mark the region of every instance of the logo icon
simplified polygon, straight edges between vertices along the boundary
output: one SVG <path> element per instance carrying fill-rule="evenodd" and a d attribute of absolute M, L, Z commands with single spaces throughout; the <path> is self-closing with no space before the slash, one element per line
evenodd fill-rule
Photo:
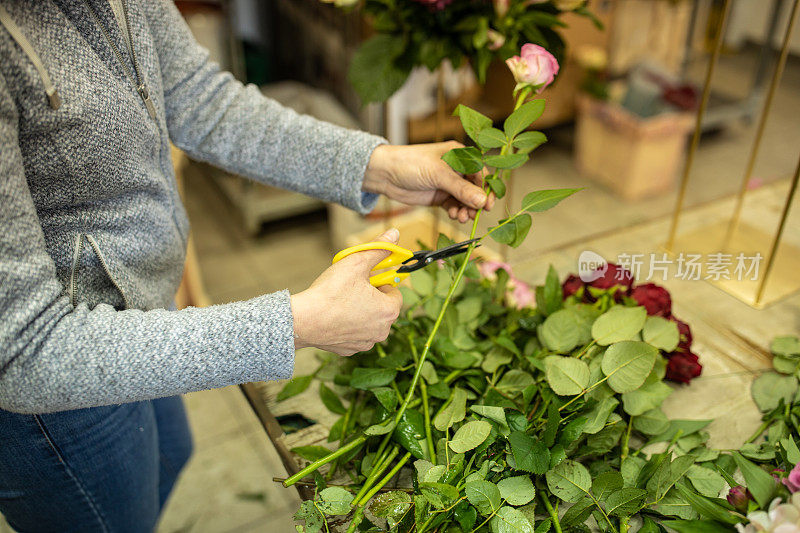
<path fill-rule="evenodd" d="M 589 283 L 603 276 L 608 271 L 608 263 L 603 257 L 592 251 L 586 250 L 580 253 L 578 260 L 578 271 L 580 279 L 585 283 Z"/>

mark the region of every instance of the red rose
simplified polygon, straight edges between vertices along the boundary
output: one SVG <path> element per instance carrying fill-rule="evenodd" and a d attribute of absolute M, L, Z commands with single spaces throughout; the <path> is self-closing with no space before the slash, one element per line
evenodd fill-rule
<path fill-rule="evenodd" d="M 669 292 L 664 288 L 653 283 L 648 283 L 634 287 L 631 293 L 631 297 L 641 305 L 645 307 L 647 314 L 652 316 L 667 317 L 671 316 L 671 298 Z"/>
<path fill-rule="evenodd" d="M 565 280 L 562 285 L 562 289 L 564 298 L 565 298 L 574 294 L 581 288 L 584 287 L 584 282 L 577 276 L 571 273 Z"/>
<path fill-rule="evenodd" d="M 618 291 L 617 295 L 621 292 L 627 294 L 629 291 L 634 281 L 633 276 L 630 271 L 613 263 L 608 263 L 606 272 L 600 277 L 590 283 L 591 286 L 600 289 L 609 289 L 617 285 L 622 286 L 625 290 Z"/>
<path fill-rule="evenodd" d="M 684 383 L 688 383 L 693 379 L 701 374 L 702 370 L 702 365 L 700 364 L 696 355 L 690 352 L 674 352 L 667 362 L 666 379 L 677 382 Z"/>
<path fill-rule="evenodd" d="M 688 324 L 673 316 L 670 318 L 677 324 L 680 337 L 680 340 L 675 352 L 690 352 L 693 340 L 691 330 Z"/>

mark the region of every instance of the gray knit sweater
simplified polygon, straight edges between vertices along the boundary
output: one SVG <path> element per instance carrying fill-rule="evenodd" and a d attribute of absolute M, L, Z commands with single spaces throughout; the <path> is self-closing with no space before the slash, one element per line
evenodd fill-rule
<path fill-rule="evenodd" d="M 142 400 L 251 381 L 291 377 L 294 359 L 292 317 L 287 291 L 227 305 L 168 311 L 181 277 L 189 226 L 177 189 L 170 158 L 170 141 L 192 156 L 261 182 L 301 192 L 366 212 L 376 200 L 360 191 L 366 164 L 380 138 L 332 126 L 293 112 L 262 96 L 254 86 L 244 87 L 207 58 L 207 52 L 196 44 L 176 8 L 167 0 L 128 0 L 132 42 L 140 71 L 156 110 L 152 119 L 129 74 L 136 73 L 131 55 L 108 0 L 88 0 L 99 18 L 92 17 L 84 0 L 0 0 L 36 57 L 6 27 L 0 26 L 0 337 L 0 408 L 23 413 L 39 413 Z M 60 106 L 46 94 L 45 78 L 49 77 L 61 100 Z M 116 44 L 124 63 L 119 62 L 107 38 Z"/>

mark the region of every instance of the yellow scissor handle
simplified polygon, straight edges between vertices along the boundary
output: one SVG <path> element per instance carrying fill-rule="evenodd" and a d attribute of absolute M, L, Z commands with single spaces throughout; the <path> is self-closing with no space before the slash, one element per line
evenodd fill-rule
<path fill-rule="evenodd" d="M 413 252 L 400 246 L 391 243 L 376 241 L 347 248 L 337 253 L 334 257 L 332 263 L 335 263 L 348 256 L 354 253 L 373 250 L 386 250 L 392 253 L 372 268 L 373 271 L 387 269 L 398 266 L 413 256 Z M 385 285 L 390 285 L 395 286 L 410 275 L 407 273 L 397 273 L 395 268 L 369 277 L 370 284 L 375 287 L 379 287 Z"/>

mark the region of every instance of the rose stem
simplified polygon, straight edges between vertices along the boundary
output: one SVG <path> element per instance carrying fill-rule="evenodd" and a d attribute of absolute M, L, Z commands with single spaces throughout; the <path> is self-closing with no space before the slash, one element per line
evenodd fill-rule
<path fill-rule="evenodd" d="M 544 504 L 553 523 L 553 526 L 556 533 L 563 533 L 561 527 L 558 517 L 557 513 L 550 502 L 548 497 L 545 491 L 541 490 L 540 489 L 539 494 L 540 498 Z"/>
<path fill-rule="evenodd" d="M 285 487 L 289 487 L 307 475 L 308 475 L 333 460 L 356 448 L 365 442 L 366 437 L 362 435 L 349 443 L 328 455 L 310 464 L 295 474 L 291 476 L 283 483 Z"/>
<path fill-rule="evenodd" d="M 399 451 L 399 449 L 396 445 L 391 451 L 387 453 L 385 457 L 380 457 L 371 470 L 363 485 L 353 500 L 354 505 L 358 503 L 363 495 L 369 490 L 374 482 L 386 469 Z"/>
<path fill-rule="evenodd" d="M 437 464 L 431 429 L 431 422 L 427 390 L 427 386 L 423 380 L 420 384 L 420 387 L 422 395 L 426 439 L 431 462 L 435 465 Z"/>
<path fill-rule="evenodd" d="M 357 505 L 353 520 L 351 521 L 347 531 L 349 533 L 353 533 L 358 524 L 361 521 L 366 503 L 391 480 L 410 458 L 411 454 L 408 451 L 387 474 L 379 481 L 377 485 L 364 496 L 360 501 L 354 500 L 353 504 Z"/>

